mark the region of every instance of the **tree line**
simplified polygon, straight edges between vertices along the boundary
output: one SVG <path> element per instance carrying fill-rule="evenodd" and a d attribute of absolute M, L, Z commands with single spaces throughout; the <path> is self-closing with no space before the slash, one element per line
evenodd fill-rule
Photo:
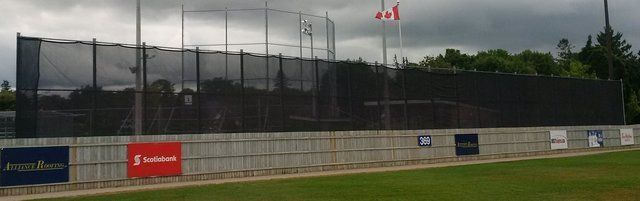
<path fill-rule="evenodd" d="M 4 80 L 1 85 L 0 96 L 0 111 L 13 111 L 15 110 L 16 100 L 15 93 L 11 88 L 11 87 L 10 83 L 6 80 Z"/>
<path fill-rule="evenodd" d="M 590 34 L 586 40 L 585 45 L 579 49 L 567 39 L 560 39 L 556 47 L 557 51 L 555 55 L 550 52 L 541 52 L 529 50 L 525 50 L 519 53 L 513 54 L 503 49 L 496 49 L 481 51 L 474 55 L 462 53 L 456 49 L 447 49 L 444 54 L 436 56 L 426 56 L 417 63 L 409 63 L 410 68 L 436 68 L 472 70 L 508 73 L 529 74 L 546 75 L 578 78 L 609 79 L 609 74 L 607 52 L 607 34 L 612 33 L 613 74 L 610 76 L 615 80 L 623 79 L 626 118 L 628 124 L 640 123 L 640 52 L 634 53 L 631 45 L 624 38 L 622 33 L 609 29 L 605 29 L 594 38 Z"/>

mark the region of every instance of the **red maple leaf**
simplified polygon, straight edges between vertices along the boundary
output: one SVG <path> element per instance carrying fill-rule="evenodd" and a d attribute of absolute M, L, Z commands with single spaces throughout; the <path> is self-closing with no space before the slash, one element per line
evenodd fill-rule
<path fill-rule="evenodd" d="M 382 12 L 378 12 L 375 17 L 375 18 L 380 19 L 384 16 L 383 15 Z"/>
<path fill-rule="evenodd" d="M 392 17 L 393 13 L 388 11 L 385 13 L 385 18 L 390 19 Z"/>

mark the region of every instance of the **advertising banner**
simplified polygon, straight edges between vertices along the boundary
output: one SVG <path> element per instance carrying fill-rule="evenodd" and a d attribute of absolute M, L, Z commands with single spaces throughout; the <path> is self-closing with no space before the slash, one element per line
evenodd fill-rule
<path fill-rule="evenodd" d="M 69 146 L 59 146 L 57 147 L 39 147 L 17 148 L 4 148 L 0 150 L 0 186 L 11 186 L 56 183 L 69 182 Z"/>
<path fill-rule="evenodd" d="M 460 156 L 463 155 L 478 155 L 479 153 L 478 134 L 456 134 L 455 136 L 456 148 L 456 155 Z"/>
<path fill-rule="evenodd" d="M 145 177 L 178 175 L 182 173 L 181 156 L 181 142 L 171 142 L 169 143 L 132 143 L 127 145 L 128 151 L 128 177 L 131 178 Z"/>
<path fill-rule="evenodd" d="M 622 146 L 630 145 L 634 145 L 635 143 L 633 129 L 620 129 L 620 133 L 621 143 Z"/>
<path fill-rule="evenodd" d="M 566 130 L 558 130 L 556 131 L 550 131 L 550 135 L 551 149 L 568 149 L 568 139 Z"/>
<path fill-rule="evenodd" d="M 601 147 L 605 146 L 603 144 L 604 141 L 603 136 L 603 131 L 601 130 L 593 130 L 587 132 L 588 137 L 589 147 L 593 148 L 597 147 Z"/>
<path fill-rule="evenodd" d="M 432 143 L 432 139 L 430 135 L 426 135 L 422 136 L 418 136 L 418 146 L 423 147 L 431 147 Z"/>

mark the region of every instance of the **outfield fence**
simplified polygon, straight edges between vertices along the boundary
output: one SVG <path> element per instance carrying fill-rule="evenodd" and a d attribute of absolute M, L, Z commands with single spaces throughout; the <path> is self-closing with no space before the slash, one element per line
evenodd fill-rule
<path fill-rule="evenodd" d="M 354 131 L 319 132 L 204 134 L 179 135 L 85 137 L 40 138 L 26 139 L 0 139 L 0 147 L 7 148 L 34 147 L 69 146 L 69 181 L 61 183 L 0 187 L 0 195 L 4 196 L 137 185 L 270 175 L 364 168 L 421 164 L 555 154 L 560 153 L 640 148 L 640 124 L 632 126 L 596 126 L 505 128 L 424 130 Z M 181 144 L 181 173 L 173 176 L 133 178 L 127 175 L 133 161 L 128 156 L 128 146 L 132 144 L 149 143 L 177 142 Z M 566 131 L 566 141 L 567 149 L 551 149 L 550 131 Z M 621 144 L 621 129 L 632 129 L 635 143 L 626 147 Z M 590 135 L 593 131 L 597 131 L 601 147 L 590 149 Z M 470 136 L 477 136 L 477 141 L 469 141 L 463 142 L 458 139 L 463 134 Z"/>
<path fill-rule="evenodd" d="M 150 135 L 214 133 L 335 131 L 366 130 L 394 130 L 595 125 L 625 125 L 621 81 L 596 80 L 444 69 L 398 68 L 373 64 L 298 58 L 237 52 L 227 52 L 128 45 L 102 42 L 18 37 L 16 134 L 17 138 Z"/>

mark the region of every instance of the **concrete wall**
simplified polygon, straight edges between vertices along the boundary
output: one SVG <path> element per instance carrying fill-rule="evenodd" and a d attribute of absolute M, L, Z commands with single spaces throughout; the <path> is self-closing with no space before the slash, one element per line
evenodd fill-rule
<path fill-rule="evenodd" d="M 360 168 L 406 165 L 484 159 L 526 156 L 608 149 L 621 149 L 639 147 L 640 141 L 640 125 L 632 126 L 598 126 L 474 129 L 423 130 L 407 131 L 357 131 L 335 132 L 214 134 L 194 135 L 130 136 L 61 138 L 19 139 L 0 139 L 0 147 L 23 147 L 65 145 L 70 146 L 70 183 L 25 186 L 0 188 L 0 196 L 28 194 L 72 190 L 147 184 L 280 174 Z M 166 141 L 182 141 L 182 163 L 183 175 L 179 176 L 127 179 L 127 144 L 131 142 L 163 142 Z M 454 134 L 474 134 L 479 133 L 480 155 L 456 157 Z M 549 130 L 567 130 L 569 150 L 550 150 Z M 604 148 L 588 149 L 587 130 L 603 130 L 605 137 Z M 620 147 L 619 128 L 634 128 L 636 146 Z M 417 135 L 432 135 L 432 147 L 424 148 L 418 146 Z"/>

